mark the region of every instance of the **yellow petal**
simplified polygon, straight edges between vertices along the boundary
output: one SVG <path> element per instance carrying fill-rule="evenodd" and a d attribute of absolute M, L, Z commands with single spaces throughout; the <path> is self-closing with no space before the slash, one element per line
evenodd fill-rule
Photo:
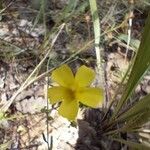
<path fill-rule="evenodd" d="M 79 106 L 78 107 L 78 102 L 75 100 L 69 100 L 65 99 L 62 103 L 58 111 L 59 114 L 64 117 L 71 121 L 74 121 L 77 115 Z"/>
<path fill-rule="evenodd" d="M 76 74 L 75 79 L 79 87 L 85 87 L 90 85 L 95 76 L 95 74 L 93 70 L 83 65 L 84 66 L 81 66 L 78 70 Z"/>
<path fill-rule="evenodd" d="M 49 88 L 48 91 L 48 97 L 51 104 L 53 104 L 61 101 L 65 99 L 70 99 L 71 97 L 71 95 L 70 90 L 64 87 L 51 87 L 53 88 Z"/>
<path fill-rule="evenodd" d="M 104 99 L 104 94 L 103 89 L 97 88 L 86 88 L 82 90 L 78 92 L 77 91 L 76 98 L 77 99 L 82 103 L 86 105 L 91 107 L 96 108 L 99 106 L 100 106 L 100 105 Z"/>
<path fill-rule="evenodd" d="M 74 76 L 70 68 L 66 65 L 62 65 L 62 66 L 58 68 L 52 72 L 52 77 L 51 75 L 52 80 L 53 80 L 58 83 L 58 84 L 62 86 L 67 87 L 69 88 L 74 82 Z"/>

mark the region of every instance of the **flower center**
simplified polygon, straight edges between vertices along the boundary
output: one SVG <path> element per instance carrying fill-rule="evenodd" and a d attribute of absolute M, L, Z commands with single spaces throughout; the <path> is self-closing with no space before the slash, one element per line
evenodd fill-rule
<path fill-rule="evenodd" d="M 81 90 L 80 89 L 77 83 L 76 83 L 72 84 L 72 86 L 70 88 L 70 95 L 73 100 L 77 98 L 76 97 L 77 93 Z"/>
<path fill-rule="evenodd" d="M 69 94 L 72 100 L 74 100 L 76 96 L 75 92 L 76 94 L 76 91 L 72 89 L 70 89 L 69 92 L 71 94 Z"/>

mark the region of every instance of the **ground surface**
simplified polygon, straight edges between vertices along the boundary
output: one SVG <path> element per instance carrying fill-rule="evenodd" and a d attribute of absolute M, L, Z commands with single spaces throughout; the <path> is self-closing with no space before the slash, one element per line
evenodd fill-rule
<path fill-rule="evenodd" d="M 55 25 L 61 25 L 62 19 L 59 23 L 57 16 L 66 5 L 68 1 L 67 0 L 55 1 L 51 1 L 47 8 L 50 12 L 50 17 L 49 14 L 46 23 L 47 27 L 47 31 L 40 19 L 38 24 L 35 23 L 38 12 L 36 4 L 32 4 L 27 0 L 16 0 L 11 2 L 6 1 L 4 6 L 8 6 L 6 10 L 0 16 L 1 19 L 0 24 L 0 107 L 1 109 L 14 94 L 21 85 L 42 59 L 46 53 L 46 49 L 43 48 L 44 34 L 46 33 L 50 33 L 50 43 L 54 36 L 54 31 L 52 30 Z M 0 143 L 3 147 L 0 149 L 21 150 L 19 149 L 40 150 L 47 150 L 47 144 L 44 140 L 47 136 L 47 130 L 50 138 L 49 143 L 52 141 L 54 150 L 73 150 L 78 137 L 78 129 L 72 125 L 65 119 L 59 116 L 56 109 L 52 108 L 49 114 L 50 118 L 48 124 L 50 129 L 47 129 L 47 118 L 46 113 L 47 101 L 45 97 L 46 81 L 46 77 L 41 78 L 43 79 L 38 80 L 20 92 L 20 94 L 15 98 L 5 115 L 7 117 L 0 122 Z M 107 31 L 107 28 L 114 25 L 116 27 L 123 23 L 117 30 L 113 30 L 107 34 L 102 39 L 102 46 L 104 50 L 104 54 L 103 58 L 105 63 L 106 83 L 107 95 L 110 99 L 113 95 L 117 86 L 120 82 L 128 67 L 128 66 L 136 52 L 135 49 L 138 47 L 141 33 L 147 13 L 147 9 L 139 8 L 135 5 L 132 30 L 132 39 L 128 54 L 126 55 L 126 38 L 128 26 L 125 16 L 121 13 L 128 15 L 127 4 L 117 4 L 102 2 L 99 7 L 103 6 L 104 13 L 99 13 L 102 21 L 102 32 Z M 95 68 L 96 64 L 96 58 L 93 43 L 87 46 L 89 42 L 93 39 L 92 23 L 90 19 L 90 13 L 87 7 L 84 12 L 80 12 L 78 16 L 75 16 L 66 21 L 66 27 L 63 28 L 48 58 L 50 58 L 50 63 L 49 68 L 52 68 L 58 65 L 68 58 L 72 57 L 70 64 L 73 70 L 82 64 Z M 138 87 L 136 92 L 140 97 L 150 92 L 150 76 L 149 73 Z M 40 74 L 46 71 L 47 65 L 47 60 L 39 70 L 36 74 Z M 78 55 L 73 55 L 81 49 L 84 49 Z M 89 137 L 92 138 L 90 132 L 95 132 L 90 130 L 89 129 Z M 106 100 L 105 104 L 107 107 L 108 103 Z M 49 108 L 53 107 L 49 103 Z M 105 9 L 104 4 L 108 7 Z M 52 44 L 48 44 L 49 47 Z"/>

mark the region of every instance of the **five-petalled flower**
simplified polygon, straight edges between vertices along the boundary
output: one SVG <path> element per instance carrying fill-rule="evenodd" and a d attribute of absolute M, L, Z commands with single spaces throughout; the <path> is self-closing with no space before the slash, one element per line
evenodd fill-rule
<path fill-rule="evenodd" d="M 104 89 L 100 88 L 89 87 L 91 83 L 95 76 L 95 72 L 91 69 L 85 66 L 84 65 L 79 68 L 75 76 L 73 74 L 70 68 L 66 65 L 63 65 L 53 71 L 51 76 L 52 80 L 59 84 L 59 86 L 56 86 L 48 89 L 48 97 L 50 101 L 51 104 L 54 104 L 58 102 L 62 102 L 58 111 L 59 114 L 64 117 L 68 119 L 73 121 L 76 117 L 78 112 L 79 106 L 79 102 L 80 102 L 85 105 L 89 106 L 93 108 L 97 108 L 102 102 L 102 101 L 104 98 L 103 90 Z"/>

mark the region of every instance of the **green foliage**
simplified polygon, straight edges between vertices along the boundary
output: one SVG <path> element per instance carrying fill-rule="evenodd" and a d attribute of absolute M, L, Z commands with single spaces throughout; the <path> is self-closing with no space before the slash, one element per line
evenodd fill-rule
<path fill-rule="evenodd" d="M 62 19 L 61 20 L 68 18 L 70 15 L 71 14 L 73 14 L 77 5 L 78 0 L 70 0 L 68 4 L 64 9 L 62 13 Z"/>
<path fill-rule="evenodd" d="M 56 23 L 58 24 L 63 21 L 63 22 L 67 22 L 74 17 L 76 17 L 85 11 L 85 10 L 88 6 L 88 2 L 86 1 L 81 2 L 79 6 L 78 5 L 78 0 L 69 0 L 69 2 L 67 6 L 58 14 L 55 18 Z"/>
<path fill-rule="evenodd" d="M 150 98 L 150 94 L 149 94 L 140 100 L 127 111 L 116 120 L 122 121 L 123 120 L 127 120 L 125 121 L 132 119 L 132 117 L 138 116 L 139 115 L 143 113 L 146 114 L 144 113 L 149 113 L 150 115 L 149 111 L 150 113 L 150 104 L 149 106 Z"/>
<path fill-rule="evenodd" d="M 150 66 L 150 45 L 149 47 L 150 39 L 150 32 L 149 28 L 150 24 L 150 14 L 146 22 L 145 28 L 143 33 L 142 38 L 139 49 L 137 53 L 135 61 L 132 69 L 131 72 L 129 79 L 127 83 L 124 91 L 125 91 L 122 96 L 122 97 L 117 106 L 115 109 L 115 111 L 114 115 L 118 114 L 118 113 L 125 102 L 127 102 L 133 91 L 138 83 L 139 83 L 143 76 L 149 68 Z"/>
<path fill-rule="evenodd" d="M 99 18 L 97 5 L 96 0 L 89 0 L 89 1 L 91 12 L 93 23 L 94 32 L 95 48 L 97 63 L 97 68 L 99 76 L 99 82 L 100 86 L 103 86 L 104 72 L 103 74 L 102 64 L 101 66 L 102 62 L 101 58 L 102 48 L 100 51 L 100 46 L 99 48 L 100 42 L 101 31 L 100 24 L 100 20 Z"/>
<path fill-rule="evenodd" d="M 98 45 L 99 45 L 100 41 L 100 23 L 98 13 L 96 2 L 95 0 L 89 0 L 91 12 L 93 23 L 94 32 L 95 38 L 95 44 Z"/>
<path fill-rule="evenodd" d="M 34 26 L 33 24 L 32 31 L 38 23 L 42 22 L 44 25 L 45 27 L 46 16 L 45 15 L 47 0 L 33 0 L 32 2 L 32 6 L 37 9 L 39 9 L 38 13 L 34 21 Z"/>
<path fill-rule="evenodd" d="M 150 39 L 150 13 L 148 16 L 142 36 L 141 43 L 139 41 L 135 40 L 131 40 L 130 45 L 131 46 L 135 48 L 133 49 L 138 49 L 136 56 L 128 72 L 125 76 L 124 78 L 125 80 L 128 74 L 129 76 L 124 91 L 120 100 L 116 106 L 114 108 L 113 115 L 105 122 L 107 122 L 105 135 L 109 135 L 112 140 L 120 142 L 134 148 L 135 149 L 148 149 L 148 147 L 141 143 L 132 142 L 130 141 L 121 139 L 119 134 L 117 133 L 124 133 L 133 132 L 133 131 L 142 127 L 142 125 L 150 121 L 150 104 L 149 106 L 150 98 L 150 94 L 146 96 L 134 103 L 132 101 L 131 106 L 125 109 L 126 103 L 128 102 L 129 104 L 129 99 L 132 95 L 136 87 L 139 83 L 144 75 L 148 70 L 150 67 L 150 45 L 149 47 Z M 93 23 L 94 32 L 95 46 L 96 44 L 95 49 L 98 47 L 96 47 L 100 42 L 100 23 L 98 13 L 96 0 L 89 0 L 91 12 Z M 121 34 L 118 38 L 127 42 L 127 38 L 128 36 Z M 99 48 L 99 53 L 101 53 L 100 49 Z M 120 126 L 120 128 L 116 127 Z M 117 135 L 117 138 L 113 138 L 116 137 Z M 110 107 L 111 109 L 111 104 Z"/>
<path fill-rule="evenodd" d="M 149 150 L 149 147 L 145 145 L 140 143 L 136 143 L 134 142 L 128 141 L 121 139 L 113 138 L 113 140 L 120 142 L 123 144 L 125 144 L 129 146 L 130 147 L 134 148 L 136 150 Z"/>
<path fill-rule="evenodd" d="M 130 46 L 136 49 L 138 49 L 140 44 L 140 41 L 136 39 L 131 39 L 130 44 Z M 127 44 L 128 36 L 129 35 L 123 34 L 122 34 L 118 36 L 118 39 L 125 41 Z"/>
<path fill-rule="evenodd" d="M 1 111 L 0 114 L 0 120 L 4 119 L 4 115 Z"/>
<path fill-rule="evenodd" d="M 133 103 L 133 101 L 130 106 L 131 107 L 127 106 L 125 110 L 124 107 L 128 101 L 131 97 L 133 93 L 135 88 L 141 80 L 145 73 L 149 70 L 150 66 L 150 45 L 149 47 L 150 39 L 150 29 L 149 31 L 150 23 L 150 13 L 148 16 L 142 36 L 141 42 L 133 64 L 131 69 L 129 78 L 126 84 L 124 91 L 120 100 L 117 105 L 114 108 L 113 114 L 111 118 L 108 122 L 108 126 L 110 130 L 107 133 L 112 139 L 127 145 L 134 148 L 135 149 L 150 149 L 150 148 L 145 145 L 143 140 L 143 143 L 139 143 L 133 142 L 126 140 L 124 140 L 119 136 L 116 138 L 113 137 L 119 134 L 118 133 L 135 133 L 134 131 L 141 128 L 144 124 L 149 122 L 150 120 L 150 104 L 149 106 L 150 100 L 150 94 L 149 94 L 144 97 Z M 111 129 L 111 127 L 118 126 L 118 125 L 122 126 L 118 129 Z M 145 139 L 145 143 L 149 142 L 147 141 L 149 140 Z"/>

